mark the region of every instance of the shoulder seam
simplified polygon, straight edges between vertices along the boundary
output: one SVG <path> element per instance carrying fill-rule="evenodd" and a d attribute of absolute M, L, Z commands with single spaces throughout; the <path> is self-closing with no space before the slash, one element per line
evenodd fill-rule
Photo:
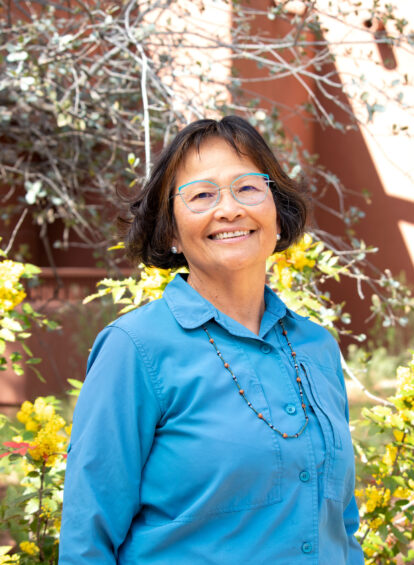
<path fill-rule="evenodd" d="M 104 328 L 114 328 L 119 330 L 126 334 L 133 344 L 144 364 L 150 378 L 151 387 L 160 409 L 161 417 L 163 417 L 165 411 L 165 407 L 164 402 L 162 396 L 161 388 L 161 384 L 152 365 L 151 365 L 149 357 L 146 352 L 145 349 L 137 337 L 133 332 L 127 330 L 113 323 Z"/>

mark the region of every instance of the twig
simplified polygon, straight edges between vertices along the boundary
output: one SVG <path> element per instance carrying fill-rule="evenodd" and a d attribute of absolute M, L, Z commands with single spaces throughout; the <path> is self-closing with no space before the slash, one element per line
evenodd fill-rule
<path fill-rule="evenodd" d="M 12 233 L 8 244 L 5 250 L 4 251 L 6 255 L 10 252 L 16 236 L 28 212 L 28 208 L 25 208 L 16 225 Z"/>
<path fill-rule="evenodd" d="M 355 375 L 350 368 L 341 352 L 340 354 L 341 364 L 344 371 L 348 376 L 364 393 L 367 396 L 371 399 L 383 405 L 389 406 L 393 406 L 393 404 L 387 400 L 377 396 L 368 391 L 368 390 Z"/>

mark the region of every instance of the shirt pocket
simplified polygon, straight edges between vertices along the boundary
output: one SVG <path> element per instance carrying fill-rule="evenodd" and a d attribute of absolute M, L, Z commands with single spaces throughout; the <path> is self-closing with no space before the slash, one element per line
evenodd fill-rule
<path fill-rule="evenodd" d="M 342 502 L 345 508 L 351 499 L 353 493 L 355 477 L 354 464 L 354 455 L 352 441 L 349 426 L 346 415 L 346 394 L 342 387 L 334 368 L 321 366 L 308 361 L 301 363 L 314 404 L 315 412 L 320 422 L 325 438 L 327 452 L 324 479 L 324 497 Z"/>
<path fill-rule="evenodd" d="M 215 377 L 215 368 L 222 370 L 222 361 L 212 364 L 208 355 L 191 359 L 191 366 L 179 372 L 175 385 L 165 393 L 167 409 L 156 433 L 151 451 L 143 471 L 142 483 L 140 495 L 145 523 L 160 524 L 172 521 L 183 522 L 204 519 L 226 513 L 275 504 L 281 501 L 282 460 L 279 441 L 275 433 L 253 411 L 242 398 L 230 375 L 224 372 Z M 232 364 L 240 382 L 254 407 L 261 411 L 266 419 L 270 420 L 269 408 L 247 368 L 244 356 L 240 355 Z"/>

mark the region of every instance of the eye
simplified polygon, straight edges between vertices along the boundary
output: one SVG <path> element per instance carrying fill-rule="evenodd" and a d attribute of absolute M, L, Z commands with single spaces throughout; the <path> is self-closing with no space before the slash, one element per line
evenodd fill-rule
<path fill-rule="evenodd" d="M 249 184 L 248 185 L 244 185 L 239 187 L 236 189 L 238 193 L 245 192 L 251 192 L 258 191 L 259 189 L 253 185 Z"/>
<path fill-rule="evenodd" d="M 190 195 L 190 199 L 191 201 L 205 199 L 212 199 L 216 198 L 216 194 L 212 192 L 208 191 L 200 191 L 194 193 Z"/>

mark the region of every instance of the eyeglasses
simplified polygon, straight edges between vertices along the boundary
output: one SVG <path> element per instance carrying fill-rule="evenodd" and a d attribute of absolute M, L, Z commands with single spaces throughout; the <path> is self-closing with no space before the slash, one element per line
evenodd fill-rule
<path fill-rule="evenodd" d="M 270 181 L 269 175 L 260 173 L 247 173 L 236 178 L 229 186 L 221 187 L 212 181 L 204 180 L 197 180 L 181 185 L 178 189 L 178 193 L 172 196 L 180 196 L 187 207 L 194 213 L 202 213 L 212 208 L 217 205 L 220 199 L 220 193 L 223 188 L 229 188 L 234 199 L 241 204 L 247 206 L 253 206 L 262 203 L 265 199 L 268 192 Z"/>

